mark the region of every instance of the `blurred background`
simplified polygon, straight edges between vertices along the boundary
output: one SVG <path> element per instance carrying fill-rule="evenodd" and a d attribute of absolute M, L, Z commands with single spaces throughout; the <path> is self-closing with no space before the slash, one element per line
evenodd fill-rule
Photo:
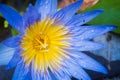
<path fill-rule="evenodd" d="M 115 30 L 111 32 L 105 34 L 94 39 L 94 41 L 102 43 L 106 45 L 107 46 L 103 49 L 95 51 L 85 52 L 88 55 L 95 59 L 102 64 L 108 69 L 109 73 L 106 75 L 92 71 L 86 70 L 90 76 L 91 76 L 93 80 L 120 80 L 120 4 L 120 0 L 84 0 L 84 2 L 81 8 L 79 9 L 78 14 L 81 13 L 91 10 L 100 9 L 104 10 L 104 13 L 97 17 L 93 20 L 86 24 L 89 25 L 96 25 L 107 24 L 116 25 L 118 28 Z M 8 5 L 12 7 L 16 10 L 21 13 L 21 14 L 25 12 L 29 3 L 35 4 L 35 0 L 0 0 L 0 3 L 3 3 Z M 13 36 L 17 34 L 17 31 L 11 28 L 11 27 L 8 23 L 2 16 L 0 13 L 0 41 L 2 41 L 11 36 Z M 0 80 L 11 80 L 14 70 L 14 69 L 7 70 L 6 72 L 5 67 L 6 66 L 0 66 Z M 64 7 L 76 1 L 77 0 L 58 0 L 58 7 L 59 9 Z M 72 80 L 76 80 L 78 79 L 72 78 Z"/>

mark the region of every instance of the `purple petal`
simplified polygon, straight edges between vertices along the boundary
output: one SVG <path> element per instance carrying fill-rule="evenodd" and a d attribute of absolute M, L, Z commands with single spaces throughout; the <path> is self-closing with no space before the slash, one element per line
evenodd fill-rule
<path fill-rule="evenodd" d="M 41 15 L 41 20 L 45 18 L 47 17 L 45 16 L 53 15 L 57 10 L 57 0 L 37 0 L 35 6 L 38 10 Z"/>
<path fill-rule="evenodd" d="M 31 26 L 32 25 L 37 21 L 39 21 L 41 16 L 36 7 L 32 6 L 32 4 L 29 4 L 28 9 L 28 11 L 27 12 L 23 14 L 23 18 L 25 26 L 25 28 Z"/>
<path fill-rule="evenodd" d="M 78 41 L 75 40 L 71 41 L 72 45 L 71 43 L 71 48 L 76 49 L 78 50 L 76 51 L 87 51 L 100 49 L 104 47 L 105 46 L 96 42 L 86 41 Z"/>
<path fill-rule="evenodd" d="M 8 6 L 4 5 L 5 4 L 0 4 L 0 12 L 2 15 L 9 23 L 12 27 L 21 32 L 24 30 L 23 18 L 22 18 L 20 14 L 13 9 Z"/>
<path fill-rule="evenodd" d="M 71 53 L 77 55 L 76 59 L 77 63 L 79 63 L 82 68 L 83 66 L 83 68 L 95 71 L 100 72 L 106 74 L 107 74 L 107 72 L 106 68 L 99 63 L 95 60 L 91 58 L 85 54 L 77 51 L 75 50 L 71 50 Z"/>
<path fill-rule="evenodd" d="M 72 30 L 73 34 L 73 38 L 75 39 L 84 40 L 89 40 L 96 37 L 101 35 L 105 33 L 114 29 L 116 29 L 116 26 L 110 25 L 103 25 L 99 26 L 86 26 L 76 27 Z"/>
<path fill-rule="evenodd" d="M 84 24 L 95 18 L 95 17 L 99 15 L 104 11 L 102 10 L 94 10 L 92 11 L 91 11 L 80 14 L 73 16 L 73 18 L 65 24 L 67 25 L 65 26 L 76 25 L 74 26 L 79 26 Z"/>
<path fill-rule="evenodd" d="M 11 59 L 14 53 L 15 49 L 13 48 L 8 47 L 0 43 L 0 65 L 7 65 L 8 63 Z"/>
<path fill-rule="evenodd" d="M 21 38 L 21 37 L 22 36 L 18 35 L 7 39 L 2 42 L 3 44 L 9 47 L 14 47 L 12 48 L 19 47 L 20 46 Z"/>
<path fill-rule="evenodd" d="M 83 0 L 80 0 L 62 9 L 56 13 L 53 17 L 54 18 L 58 20 L 55 22 L 60 23 L 58 22 L 62 23 L 61 22 L 65 24 L 65 23 L 71 19 L 74 14 L 78 11 L 83 2 Z"/>
<path fill-rule="evenodd" d="M 21 59 L 20 54 L 21 53 L 19 49 L 15 51 L 14 54 L 6 67 L 6 69 L 9 69 L 14 67 L 18 65 L 17 64 L 21 61 L 22 57 Z"/>
<path fill-rule="evenodd" d="M 24 63 L 20 62 L 22 63 L 18 64 L 15 70 L 15 72 L 13 76 L 12 80 L 24 80 L 28 72 L 29 68 L 24 65 Z"/>
<path fill-rule="evenodd" d="M 80 66 L 75 63 L 73 63 L 70 61 L 66 62 L 65 62 L 68 68 L 68 69 L 72 76 L 80 80 L 91 80 L 89 76 L 81 67 L 82 66 Z"/>

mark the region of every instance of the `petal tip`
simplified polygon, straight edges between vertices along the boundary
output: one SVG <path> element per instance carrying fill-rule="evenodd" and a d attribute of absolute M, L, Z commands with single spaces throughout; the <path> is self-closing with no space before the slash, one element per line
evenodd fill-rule
<path fill-rule="evenodd" d="M 5 70 L 9 70 L 11 68 L 7 65 L 5 68 Z"/>
<path fill-rule="evenodd" d="M 103 13 L 105 11 L 101 9 L 97 10 L 90 11 L 93 12 L 95 15 L 96 13 L 96 17 L 97 16 Z"/>
<path fill-rule="evenodd" d="M 117 26 L 113 25 L 107 25 L 108 27 L 106 28 L 110 31 L 117 29 Z"/>
<path fill-rule="evenodd" d="M 104 74 L 108 74 L 108 72 L 106 68 L 104 68 L 101 72 Z"/>
<path fill-rule="evenodd" d="M 110 29 L 113 30 L 117 29 L 117 26 L 113 25 L 110 25 Z"/>
<path fill-rule="evenodd" d="M 108 74 L 108 72 L 107 68 L 102 65 L 100 65 L 102 66 L 98 68 L 100 68 L 98 72 L 100 72 L 104 74 Z"/>
<path fill-rule="evenodd" d="M 105 11 L 101 9 L 100 10 L 96 10 L 97 12 L 102 13 Z"/>

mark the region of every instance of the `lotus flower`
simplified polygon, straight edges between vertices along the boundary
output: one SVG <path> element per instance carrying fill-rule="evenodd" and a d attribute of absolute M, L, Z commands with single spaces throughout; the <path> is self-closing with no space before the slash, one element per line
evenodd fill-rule
<path fill-rule="evenodd" d="M 83 70 L 86 69 L 91 70 L 107 74 L 107 70 L 99 63 L 82 52 L 83 51 L 95 50 L 99 49 L 103 47 L 104 46 L 96 42 L 90 40 L 98 36 L 114 29 L 115 29 L 115 26 L 109 25 L 86 26 L 83 24 L 85 24 L 103 12 L 102 10 L 95 10 L 80 14 L 76 14 L 83 2 L 83 0 L 79 0 L 64 8 L 60 10 L 57 10 L 57 0 L 37 0 L 34 6 L 31 4 L 29 4 L 27 12 L 25 12 L 22 16 L 17 12 L 13 9 L 4 4 L 0 4 L 0 12 L 5 19 L 9 22 L 9 24 L 19 32 L 19 34 L 13 37 L 11 37 L 3 41 L 2 41 L 0 55 L 0 65 L 7 65 L 6 69 L 14 68 L 15 67 L 16 68 L 13 76 L 12 80 L 61 80 L 70 80 L 72 76 L 80 80 L 89 80 L 91 79 L 87 73 Z"/>

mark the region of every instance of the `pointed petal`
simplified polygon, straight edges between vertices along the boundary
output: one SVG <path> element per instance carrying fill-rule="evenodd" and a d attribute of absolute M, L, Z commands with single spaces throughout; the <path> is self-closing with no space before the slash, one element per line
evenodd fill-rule
<path fill-rule="evenodd" d="M 48 69 L 50 75 L 52 79 L 53 80 L 57 80 L 56 77 L 53 72 L 52 73 L 50 69 Z"/>
<path fill-rule="evenodd" d="M 31 73 L 32 77 L 32 80 L 54 80 L 51 76 L 49 72 L 47 71 L 45 75 L 44 72 L 40 72 L 36 70 L 33 68 L 32 69 Z"/>
<path fill-rule="evenodd" d="M 80 51 L 87 51 L 100 49 L 104 47 L 105 46 L 96 42 L 86 41 L 80 41 L 72 40 L 74 41 L 70 41 L 73 43 L 72 48 L 76 49 Z"/>
<path fill-rule="evenodd" d="M 99 63 L 95 60 L 91 58 L 83 53 L 79 53 L 79 57 L 80 55 L 81 57 L 78 62 L 82 67 L 87 69 L 99 72 L 101 72 L 105 74 L 107 74 L 107 70 L 104 68 L 106 67 L 104 67 Z"/>
<path fill-rule="evenodd" d="M 110 25 L 103 25 L 99 26 L 86 26 L 76 27 L 71 31 L 74 33 L 73 36 L 74 39 L 85 40 L 89 40 L 103 34 L 109 31 L 116 29 L 116 26 Z"/>
<path fill-rule="evenodd" d="M 43 77 L 43 75 L 41 75 L 38 73 L 34 71 L 33 73 L 32 71 L 32 80 L 44 80 Z"/>
<path fill-rule="evenodd" d="M 37 0 L 35 6 L 38 10 L 41 15 L 41 19 L 43 19 L 47 16 L 49 15 L 53 15 L 57 10 L 57 0 Z"/>
<path fill-rule="evenodd" d="M 65 62 L 68 68 L 68 69 L 72 76 L 80 80 L 91 80 L 91 79 L 87 73 L 81 68 L 82 67 L 76 64 L 77 63 L 73 63 L 70 61 L 66 62 Z"/>
<path fill-rule="evenodd" d="M 93 19 L 99 15 L 104 11 L 102 10 L 95 10 L 91 11 L 84 13 L 73 16 L 73 18 L 69 21 L 68 22 L 67 24 L 66 22 L 66 26 L 73 25 L 79 26 L 84 24 L 88 22 Z"/>
<path fill-rule="evenodd" d="M 36 7 L 35 7 L 31 4 L 29 4 L 27 12 L 23 14 L 23 18 L 25 26 L 26 27 L 33 25 L 36 21 L 39 21 L 41 16 Z"/>
<path fill-rule="evenodd" d="M 77 63 L 79 63 L 82 68 L 83 66 L 83 68 L 95 71 L 100 72 L 106 74 L 107 74 L 107 72 L 106 68 L 99 63 L 95 60 L 90 57 L 84 53 L 79 52 L 75 50 L 71 50 L 72 53 L 77 55 L 76 59 Z"/>
<path fill-rule="evenodd" d="M 35 70 L 34 66 L 34 62 L 32 62 L 31 65 L 31 74 L 32 80 L 43 80 L 43 74 L 41 74 Z"/>
<path fill-rule="evenodd" d="M 19 47 L 21 39 L 21 36 L 19 35 L 17 36 L 15 36 L 7 39 L 2 42 L 3 44 L 9 47 L 14 47 L 12 48 Z"/>
<path fill-rule="evenodd" d="M 83 0 L 78 0 L 80 1 L 77 1 L 74 3 L 62 9 L 56 13 L 53 17 L 54 18 L 58 20 L 56 22 L 60 23 L 58 22 L 62 23 L 61 22 L 65 24 L 65 23 L 71 19 L 74 14 L 78 11 L 83 2 Z"/>
<path fill-rule="evenodd" d="M 64 68 L 60 68 L 62 69 L 57 70 L 54 74 L 57 80 L 71 80 L 70 77 L 67 73 Z"/>
<path fill-rule="evenodd" d="M 32 80 L 31 73 L 29 71 L 28 74 L 26 76 L 25 80 Z"/>
<path fill-rule="evenodd" d="M 53 80 L 48 71 L 45 75 L 44 73 L 44 80 Z"/>
<path fill-rule="evenodd" d="M 0 4 L 0 12 L 2 15 L 9 23 L 12 27 L 21 32 L 23 31 L 24 27 L 22 18 L 20 14 L 13 9 L 3 4 Z"/>
<path fill-rule="evenodd" d="M 25 66 L 24 63 L 20 62 L 22 63 L 18 64 L 15 70 L 15 72 L 13 76 L 12 80 L 24 80 L 27 74 L 29 69 L 27 69 L 29 68 Z"/>
<path fill-rule="evenodd" d="M 14 67 L 18 65 L 17 64 L 21 61 L 20 52 L 20 50 L 19 49 L 15 51 L 14 54 L 6 67 L 6 69 L 9 69 Z"/>
<path fill-rule="evenodd" d="M 71 78 L 67 75 L 63 78 L 59 80 L 71 80 Z"/>
<path fill-rule="evenodd" d="M 8 63 L 11 59 L 13 55 L 15 50 L 12 48 L 7 47 L 4 45 L 0 43 L 0 65 L 4 65 L 8 64 Z"/>

